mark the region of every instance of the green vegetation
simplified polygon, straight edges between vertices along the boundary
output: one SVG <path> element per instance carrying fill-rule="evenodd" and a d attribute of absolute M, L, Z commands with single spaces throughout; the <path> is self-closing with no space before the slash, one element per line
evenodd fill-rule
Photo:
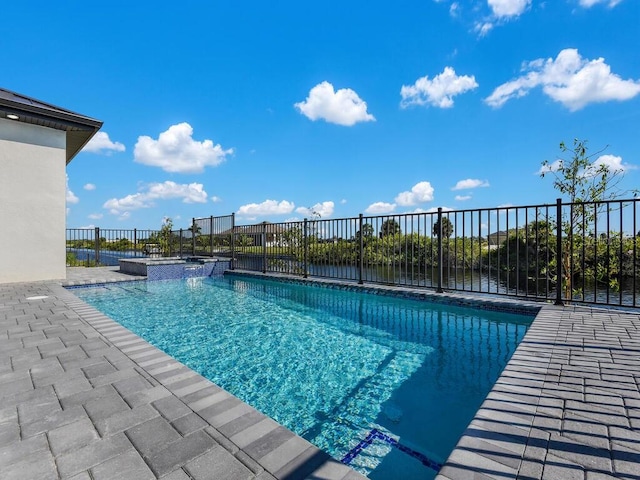
<path fill-rule="evenodd" d="M 613 208 L 603 201 L 614 200 L 628 193 L 620 191 L 618 186 L 624 175 L 623 168 L 614 169 L 604 162 L 598 162 L 602 150 L 589 154 L 586 140 L 574 139 L 572 147 L 568 147 L 564 142 L 560 142 L 560 152 L 570 158 L 561 158 L 552 163 L 546 160 L 542 163 L 541 178 L 551 174 L 554 178 L 553 185 L 573 207 L 563 210 L 562 218 L 555 220 L 561 222 L 562 232 L 562 256 L 558 259 L 554 254 L 549 263 L 549 269 L 554 271 L 558 261 L 562 263 L 562 285 L 565 299 L 581 293 L 581 288 L 576 288 L 577 281 L 586 277 L 600 283 L 608 283 L 610 288 L 618 290 L 622 271 L 633 271 L 634 265 L 621 265 L 627 260 L 623 254 L 622 259 L 617 253 L 631 251 L 633 239 L 623 239 L 621 232 L 610 231 L 602 239 L 596 238 L 595 225 L 601 213 L 611 214 Z M 634 197 L 639 192 L 633 191 Z"/>

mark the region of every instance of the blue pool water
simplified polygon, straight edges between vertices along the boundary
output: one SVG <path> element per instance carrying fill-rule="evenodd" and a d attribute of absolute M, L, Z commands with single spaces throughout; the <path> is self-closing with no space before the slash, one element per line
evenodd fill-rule
<path fill-rule="evenodd" d="M 156 282 L 134 282 L 73 290 L 76 295 L 159 348 L 345 463 L 373 479 L 400 478 L 433 478 L 439 465 L 446 459 L 526 332 L 533 317 L 448 306 L 385 296 L 232 276 Z"/>

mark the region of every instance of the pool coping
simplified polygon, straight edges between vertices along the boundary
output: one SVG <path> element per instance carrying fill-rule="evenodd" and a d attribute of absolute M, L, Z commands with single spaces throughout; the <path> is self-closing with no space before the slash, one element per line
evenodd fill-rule
<path fill-rule="evenodd" d="M 205 478 L 216 468 L 229 468 L 227 478 L 307 478 L 315 462 L 323 462 L 310 478 L 363 478 L 356 472 L 324 455 L 279 425 L 252 442 L 253 449 L 237 445 L 238 435 L 259 435 L 265 425 L 278 425 L 258 412 L 237 416 L 248 406 L 91 307 L 63 288 L 61 284 L 106 283 L 136 279 L 94 269 L 94 279 L 0 285 L 0 323 L 7 326 L 0 338 L 0 446 L 0 470 L 21 479 L 28 473 L 46 471 L 62 478 L 114 478 L 159 478 L 150 466 L 159 459 L 136 431 L 161 432 L 179 427 L 183 430 L 167 458 L 180 457 L 175 469 L 161 476 L 168 479 Z M 523 302 L 539 310 L 530 328 L 438 475 L 438 480 L 476 478 L 596 478 L 636 478 L 640 457 L 640 316 L 634 313 L 580 306 L 559 307 L 535 302 Z M 470 301 L 480 300 L 475 296 L 392 287 L 365 286 L 371 290 Z M 234 421 L 215 427 L 227 415 L 245 422 L 257 415 L 261 420 L 232 435 L 224 432 Z M 131 408 L 109 415 L 116 394 Z M 43 397 L 51 401 L 52 413 L 43 417 Z M 510 299 L 481 299 L 487 305 L 510 303 Z M 81 440 L 66 438 L 82 426 Z M 111 435 L 104 435 L 105 425 L 119 425 Z M 26 301 L 33 296 L 50 295 L 49 299 Z M 303 280 L 326 286 L 335 282 Z M 276 279 L 282 276 L 253 274 L 258 277 Z M 283 455 L 290 460 L 278 469 L 272 465 L 284 462 Z M 117 371 L 102 372 L 109 365 Z"/>

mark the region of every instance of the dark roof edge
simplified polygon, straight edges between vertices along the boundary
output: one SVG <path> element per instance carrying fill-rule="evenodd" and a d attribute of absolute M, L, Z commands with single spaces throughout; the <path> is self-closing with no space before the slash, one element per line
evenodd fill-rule
<path fill-rule="evenodd" d="M 2 88 L 0 88 L 0 112 L 11 113 L 18 115 L 18 122 L 29 123 L 44 126 L 66 132 L 66 164 L 70 162 L 102 127 L 103 122 L 51 104 Z"/>
<path fill-rule="evenodd" d="M 25 100 L 21 101 L 13 100 L 0 94 L 0 104 L 27 113 L 33 113 L 77 124 L 95 128 L 100 128 L 103 124 L 103 122 L 51 104 L 2 88 L 0 88 L 0 92 L 4 92 L 16 98 Z"/>

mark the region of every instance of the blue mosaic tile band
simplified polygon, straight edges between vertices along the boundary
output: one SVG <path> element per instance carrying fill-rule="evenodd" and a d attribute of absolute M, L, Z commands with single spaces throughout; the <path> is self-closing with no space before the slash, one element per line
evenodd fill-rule
<path fill-rule="evenodd" d="M 540 305 L 525 304 L 518 300 L 510 301 L 503 301 L 469 296 L 465 297 L 463 292 L 459 292 L 454 296 L 444 296 L 420 290 L 384 289 L 374 286 L 355 284 L 335 283 L 327 281 L 319 281 L 308 279 L 285 277 L 279 277 L 251 272 L 228 270 L 225 275 L 243 276 L 270 281 L 280 282 L 340 290 L 388 296 L 407 299 L 424 300 L 439 304 L 463 307 L 467 307 L 490 311 L 509 313 L 533 317 L 538 313 L 541 307 Z"/>
<path fill-rule="evenodd" d="M 437 472 L 442 468 L 442 464 L 427 457 L 427 456 L 400 443 L 395 439 L 375 428 L 368 433 L 368 435 L 361 441 L 342 458 L 341 462 L 348 465 L 361 453 L 375 441 L 380 440 L 420 461 L 423 465 Z"/>
<path fill-rule="evenodd" d="M 222 275 L 225 270 L 229 268 L 229 261 L 219 261 L 215 262 L 205 262 L 201 264 L 196 262 L 179 263 L 171 264 L 147 265 L 147 279 L 150 281 L 206 277 Z"/>

